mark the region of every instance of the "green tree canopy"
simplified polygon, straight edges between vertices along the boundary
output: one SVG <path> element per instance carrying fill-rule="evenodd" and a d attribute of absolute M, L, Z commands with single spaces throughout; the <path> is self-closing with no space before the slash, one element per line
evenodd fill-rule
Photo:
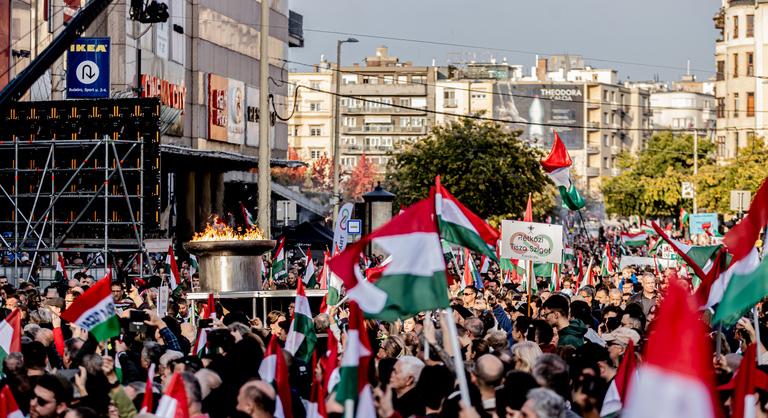
<path fill-rule="evenodd" d="M 390 189 L 397 194 L 398 203 L 407 205 L 427 196 L 430 186 L 434 184 L 435 175 L 441 175 L 442 183 L 463 203 L 484 218 L 507 216 L 518 218 L 524 212 L 529 192 L 534 195 L 534 213 L 540 216 L 553 208 L 555 194 L 539 164 L 542 153 L 526 146 L 515 132 L 508 132 L 495 123 L 464 119 L 459 122 L 448 125 L 435 127 L 428 138 L 408 145 L 392 159 L 388 168 L 387 179 Z"/>
<path fill-rule="evenodd" d="M 726 213 L 730 212 L 730 190 L 748 190 L 754 194 L 761 184 L 768 176 L 768 151 L 762 138 L 751 139 L 747 147 L 740 149 L 737 157 L 729 161 L 719 164 L 711 164 L 700 169 L 696 180 L 696 189 L 698 193 L 698 201 L 699 211 L 708 212 Z"/>
<path fill-rule="evenodd" d="M 681 181 L 689 181 L 693 173 L 693 145 L 694 139 L 692 135 L 682 135 L 666 132 L 654 135 L 648 143 L 646 148 L 636 156 L 624 153 L 619 156 L 619 167 L 625 169 L 620 175 L 603 179 L 601 188 L 608 213 L 626 216 L 634 215 L 647 216 L 675 216 L 683 205 L 690 211 L 692 202 L 683 200 L 681 194 Z M 714 164 L 714 145 L 705 138 L 700 138 L 698 146 L 699 167 Z"/>

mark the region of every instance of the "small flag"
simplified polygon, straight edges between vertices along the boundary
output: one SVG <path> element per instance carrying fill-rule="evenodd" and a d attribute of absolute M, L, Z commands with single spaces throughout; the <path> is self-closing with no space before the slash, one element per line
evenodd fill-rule
<path fill-rule="evenodd" d="M 354 413 L 348 416 L 376 418 L 371 386 L 367 379 L 369 363 L 371 359 L 372 351 L 363 319 L 363 313 L 355 302 L 351 302 L 346 346 L 341 360 L 340 381 L 336 389 L 336 401 L 347 407 L 347 401 L 351 401 L 354 405 Z"/>
<path fill-rule="evenodd" d="M 199 269 L 198 261 L 196 256 L 190 253 L 189 258 L 189 273 L 190 277 L 194 275 Z"/>
<path fill-rule="evenodd" d="M 576 188 L 570 179 L 570 168 L 572 165 L 572 160 L 564 144 L 557 133 L 555 131 L 553 144 L 550 153 L 545 159 L 540 161 L 543 169 L 547 173 L 558 189 L 562 200 L 562 206 L 573 211 L 581 209 L 585 206 L 585 201 Z"/>
<path fill-rule="evenodd" d="M 68 276 L 66 271 L 64 259 L 61 253 L 59 253 L 57 259 L 55 275 L 55 281 L 60 282 L 68 280 Z"/>
<path fill-rule="evenodd" d="M 120 324 L 118 318 L 115 313 L 114 302 L 111 292 L 111 283 L 109 279 L 105 277 L 97 281 L 95 285 L 90 288 L 73 302 L 72 305 L 61 314 L 61 318 L 66 321 L 73 323 L 88 331 L 99 341 L 104 341 L 120 334 Z"/>
<path fill-rule="evenodd" d="M 633 233 L 629 232 L 621 232 L 621 239 L 623 244 L 630 247 L 639 247 L 645 245 L 648 237 L 647 233 L 644 231 L 640 232 Z"/>
<path fill-rule="evenodd" d="M 303 283 L 299 282 L 297 286 L 297 291 L 294 306 L 294 313 L 285 343 L 285 349 L 293 356 L 304 361 L 305 363 L 309 363 L 315 348 L 317 337 L 315 333 L 313 318 L 307 296 L 306 296 Z"/>
<path fill-rule="evenodd" d="M 116 374 L 118 381 L 118 382 L 122 383 L 123 381 L 123 374 L 121 362 L 119 357 L 121 353 L 120 354 L 119 352 L 115 354 L 114 361 L 115 374 Z"/>
<path fill-rule="evenodd" d="M 285 237 L 280 239 L 278 247 L 273 261 L 272 268 L 272 274 L 274 280 L 279 280 L 287 276 L 287 268 L 285 250 Z"/>
<path fill-rule="evenodd" d="M 145 385 L 145 391 L 142 406 L 139 412 L 145 414 L 153 410 L 153 383 L 155 375 L 155 364 L 151 363 L 148 370 L 147 379 Z"/>
<path fill-rule="evenodd" d="M 1 371 L 4 360 L 11 352 L 21 352 L 21 333 L 22 329 L 21 324 L 21 315 L 19 309 L 16 308 L 0 322 L 0 371 Z"/>
<path fill-rule="evenodd" d="M 244 205 L 241 201 L 240 206 L 241 210 L 245 223 L 246 227 L 249 229 L 256 227 L 256 223 L 252 215 Z"/>
<path fill-rule="evenodd" d="M 317 284 L 315 268 L 314 262 L 311 255 L 311 247 L 307 251 L 306 265 L 304 274 L 303 279 L 304 285 L 309 288 L 313 288 Z"/>
<path fill-rule="evenodd" d="M 198 332 L 197 338 L 195 344 L 195 355 L 201 358 L 205 353 L 207 346 L 207 336 L 208 328 L 201 328 Z"/>
<path fill-rule="evenodd" d="M 273 334 L 269 343 L 263 359 L 259 368 L 259 374 L 262 380 L 275 386 L 277 395 L 276 400 L 276 406 L 274 416 L 279 418 L 292 417 L 292 407 L 291 392 L 289 380 L 288 368 L 276 335 Z"/>
<path fill-rule="evenodd" d="M 166 269 L 168 277 L 169 286 L 172 292 L 175 292 L 177 288 L 181 283 L 181 279 L 178 267 L 176 261 L 172 245 L 170 245 L 168 251 L 166 258 Z"/>
<path fill-rule="evenodd" d="M 159 403 L 157 410 L 155 414 L 158 418 L 189 418 L 188 400 L 184 383 L 180 373 L 175 371 Z"/>

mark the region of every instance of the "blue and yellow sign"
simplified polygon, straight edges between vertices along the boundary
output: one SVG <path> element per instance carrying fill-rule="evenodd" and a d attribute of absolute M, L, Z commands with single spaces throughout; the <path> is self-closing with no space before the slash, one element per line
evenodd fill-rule
<path fill-rule="evenodd" d="M 109 64 L 110 38 L 78 38 L 70 47 L 67 57 L 67 98 L 108 98 L 110 93 L 110 68 Z"/>

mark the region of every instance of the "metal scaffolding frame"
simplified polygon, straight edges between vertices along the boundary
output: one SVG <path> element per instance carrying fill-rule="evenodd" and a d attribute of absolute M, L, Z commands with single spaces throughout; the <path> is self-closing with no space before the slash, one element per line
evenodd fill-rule
<path fill-rule="evenodd" d="M 13 167 L 0 169 L 0 174 L 13 172 L 13 185 L 0 183 L 0 200 L 4 199 L 10 202 L 13 208 L 12 222 L 13 226 L 12 240 L 0 235 L 0 250 L 13 252 L 13 280 L 20 278 L 19 255 L 25 251 L 33 251 L 30 268 L 25 280 L 30 280 L 41 253 L 51 253 L 50 264 L 55 267 L 57 253 L 68 252 L 95 253 L 86 268 L 91 268 L 100 255 L 104 258 L 105 269 L 109 263 L 109 255 L 117 253 L 132 253 L 139 258 L 139 275 L 143 276 L 146 263 L 149 259 L 144 243 L 144 138 L 134 140 L 105 136 L 101 139 L 60 139 L 23 141 L 15 137 L 9 142 L 0 142 L 0 152 L 14 152 Z M 47 158 L 37 185 L 31 207 L 26 211 L 20 204 L 20 197 L 29 199 L 31 194 L 19 193 L 19 178 L 32 171 L 39 174 L 40 168 L 21 169 L 19 163 L 20 153 L 30 150 L 39 152 L 48 148 Z M 72 220 L 57 220 L 57 203 L 64 196 L 74 196 L 89 198 Z M 75 147 L 86 149 L 87 153 L 75 169 L 56 166 L 56 149 Z M 94 192 L 78 189 L 72 192 L 67 191 L 81 179 L 84 173 L 103 171 L 104 181 Z M 79 225 L 103 226 L 103 238 L 76 239 L 68 242 L 71 233 Z M 109 219 L 110 198 L 123 198 L 130 217 L 129 221 L 113 221 Z M 135 239 L 110 239 L 110 225 L 129 226 Z M 138 171 L 139 183 L 138 194 L 131 194 L 125 179 L 125 172 Z M 86 213 L 94 208 L 99 199 L 103 200 L 104 219 L 84 220 Z M 137 161 L 137 167 L 123 167 L 128 157 Z M 134 214 L 134 208 L 131 199 L 138 200 L 138 220 Z M 103 164 L 95 164 L 99 152 L 103 153 Z M 110 187 L 118 183 L 117 194 L 110 194 Z M 57 229 L 57 225 L 66 225 L 61 229 Z M 62 187 L 57 185 L 64 178 Z"/>

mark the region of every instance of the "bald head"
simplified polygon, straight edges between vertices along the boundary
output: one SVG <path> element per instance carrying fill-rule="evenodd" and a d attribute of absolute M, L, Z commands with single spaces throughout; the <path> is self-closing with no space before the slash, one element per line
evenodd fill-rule
<path fill-rule="evenodd" d="M 504 366 L 501 360 L 495 356 L 490 354 L 486 354 L 479 357 L 476 364 L 476 370 L 475 374 L 479 384 L 492 387 L 498 386 L 501 382 L 504 370 Z"/>
<path fill-rule="evenodd" d="M 261 380 L 254 380 L 245 383 L 240 389 L 237 399 L 237 410 L 256 418 L 263 417 L 269 417 L 273 416 L 275 410 L 275 406 L 276 393 L 273 386 Z"/>

